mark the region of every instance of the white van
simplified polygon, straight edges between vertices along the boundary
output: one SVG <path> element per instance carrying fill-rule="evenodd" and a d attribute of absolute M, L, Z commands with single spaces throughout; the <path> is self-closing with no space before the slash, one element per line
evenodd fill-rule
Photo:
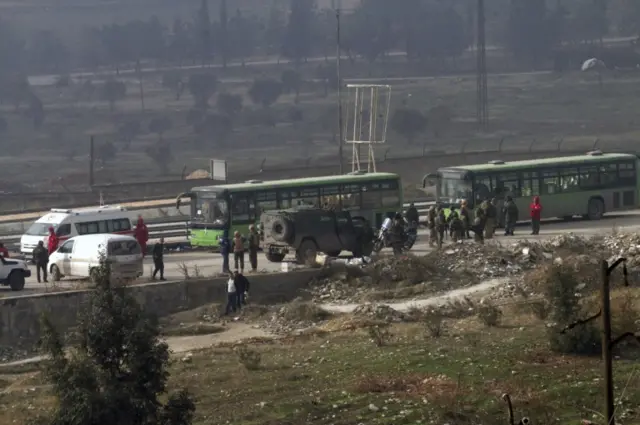
<path fill-rule="evenodd" d="M 37 220 L 25 233 L 21 238 L 20 245 L 20 252 L 29 258 L 39 241 L 43 241 L 46 247 L 50 227 L 54 228 L 61 244 L 65 240 L 78 235 L 109 233 L 128 235 L 133 235 L 133 229 L 132 222 L 133 214 L 123 207 L 119 206 L 103 206 L 97 207 L 74 209 L 54 209 Z"/>
<path fill-rule="evenodd" d="M 86 235 L 73 237 L 60 244 L 58 250 L 51 254 L 49 258 L 48 269 L 54 281 L 58 281 L 63 277 L 93 278 L 96 269 L 100 264 L 100 260 L 104 257 L 109 263 L 111 267 L 111 277 L 115 279 L 134 279 L 143 275 L 143 257 L 140 245 L 132 236 L 108 234 L 97 234 L 95 235 Z"/>

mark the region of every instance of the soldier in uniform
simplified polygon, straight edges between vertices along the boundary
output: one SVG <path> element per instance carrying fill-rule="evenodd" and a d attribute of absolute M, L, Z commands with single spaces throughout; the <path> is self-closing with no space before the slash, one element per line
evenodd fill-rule
<path fill-rule="evenodd" d="M 467 201 L 463 200 L 461 204 L 460 213 L 460 218 L 462 222 L 464 230 L 464 237 L 470 238 L 471 216 L 470 211 L 467 205 Z"/>
<path fill-rule="evenodd" d="M 458 242 L 458 241 L 462 242 L 465 237 L 465 228 L 464 224 L 462 220 L 456 211 L 452 211 L 450 215 L 451 218 L 450 223 L 450 229 L 453 242 Z"/>
<path fill-rule="evenodd" d="M 515 225 L 518 219 L 519 212 L 517 207 L 515 203 L 510 195 L 505 197 L 505 203 L 503 209 L 503 214 L 505 218 L 505 236 L 511 235 L 512 236 L 514 235 L 514 231 Z"/>
<path fill-rule="evenodd" d="M 484 229 L 485 233 L 484 237 L 487 239 L 493 238 L 495 230 L 496 224 L 497 214 L 497 210 L 494 204 L 495 198 L 490 201 L 489 200 L 485 200 L 482 205 L 482 208 L 485 215 L 485 225 Z"/>
<path fill-rule="evenodd" d="M 431 206 L 428 211 L 427 222 L 427 226 L 429 230 L 429 246 L 432 246 L 438 242 L 437 238 L 436 219 L 437 215 L 435 206 Z"/>
<path fill-rule="evenodd" d="M 437 210 L 436 221 L 436 225 L 438 241 L 438 247 L 442 247 L 446 231 L 447 223 L 447 219 L 445 215 L 444 209 L 440 206 Z"/>
<path fill-rule="evenodd" d="M 475 214 L 474 222 L 472 228 L 473 233 L 474 231 L 474 241 L 480 243 L 484 243 L 484 238 L 483 233 L 485 228 L 486 222 L 486 218 L 485 211 L 481 207 L 476 209 Z"/>

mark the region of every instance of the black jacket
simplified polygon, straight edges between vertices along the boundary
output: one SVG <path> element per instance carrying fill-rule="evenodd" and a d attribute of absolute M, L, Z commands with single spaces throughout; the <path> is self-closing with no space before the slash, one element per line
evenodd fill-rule
<path fill-rule="evenodd" d="M 33 251 L 33 259 L 36 264 L 41 265 L 47 265 L 49 260 L 49 257 L 47 248 L 43 246 L 36 246 L 36 247 Z"/>
<path fill-rule="evenodd" d="M 236 292 L 240 294 L 244 293 L 249 291 L 250 283 L 248 279 L 243 275 L 239 273 L 234 277 L 234 284 L 236 288 Z"/>
<path fill-rule="evenodd" d="M 154 245 L 152 253 L 153 259 L 155 261 L 162 261 L 163 259 L 164 249 L 164 245 L 159 243 L 158 243 Z"/>

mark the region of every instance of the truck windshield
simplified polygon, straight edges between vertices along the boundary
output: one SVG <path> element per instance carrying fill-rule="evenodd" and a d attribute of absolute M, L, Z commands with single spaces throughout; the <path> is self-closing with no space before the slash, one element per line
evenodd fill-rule
<path fill-rule="evenodd" d="M 195 207 L 192 215 L 193 217 L 193 221 L 197 222 L 220 225 L 225 225 L 228 217 L 228 203 L 223 199 L 205 199 L 198 197 L 195 203 Z"/>
<path fill-rule="evenodd" d="M 49 233 L 49 228 L 52 227 L 56 229 L 58 225 L 49 223 L 33 223 L 25 233 L 26 235 L 33 236 L 47 236 Z"/>

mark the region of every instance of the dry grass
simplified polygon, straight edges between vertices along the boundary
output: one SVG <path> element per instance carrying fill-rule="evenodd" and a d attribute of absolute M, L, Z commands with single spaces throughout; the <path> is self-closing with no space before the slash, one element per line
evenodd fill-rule
<path fill-rule="evenodd" d="M 602 410 L 601 363 L 597 357 L 558 355 L 548 350 L 546 325 L 522 304 L 517 308 L 502 306 L 503 316 L 500 326 L 487 327 L 469 312 L 468 304 L 462 302 L 459 309 L 468 313 L 461 318 L 447 317 L 438 319 L 446 331 L 436 338 L 424 331 L 429 312 L 411 311 L 417 322 L 386 325 L 369 319 L 341 316 L 330 319 L 322 328 L 331 331 L 279 340 L 236 343 L 194 352 L 190 362 L 177 362 L 172 366 L 171 387 L 186 386 L 196 395 L 198 409 L 194 425 L 231 422 L 242 425 L 261 424 L 303 423 L 314 425 L 333 423 L 344 425 L 356 423 L 397 424 L 424 423 L 505 423 L 505 406 L 499 395 L 507 392 L 512 397 L 517 417 L 528 416 L 535 423 L 547 424 L 558 423 L 576 424 Z M 12 391 L 0 394 L 0 424 L 25 423 L 31 414 L 51 406 L 52 401 L 39 379 L 31 374 Z M 640 417 L 634 409 L 640 402 L 640 382 L 631 373 L 637 366 L 638 357 L 628 357 L 632 350 L 615 363 L 616 395 L 631 380 L 617 410 L 626 423 L 636 423 Z M 638 312 L 638 289 L 629 292 L 617 291 L 613 295 L 614 317 L 635 317 Z M 370 329 L 385 329 L 393 338 L 374 348 Z M 1 387 L 17 379 L 0 372 Z M 300 307 L 302 317 L 316 317 L 316 313 L 306 313 L 308 307 Z"/>

